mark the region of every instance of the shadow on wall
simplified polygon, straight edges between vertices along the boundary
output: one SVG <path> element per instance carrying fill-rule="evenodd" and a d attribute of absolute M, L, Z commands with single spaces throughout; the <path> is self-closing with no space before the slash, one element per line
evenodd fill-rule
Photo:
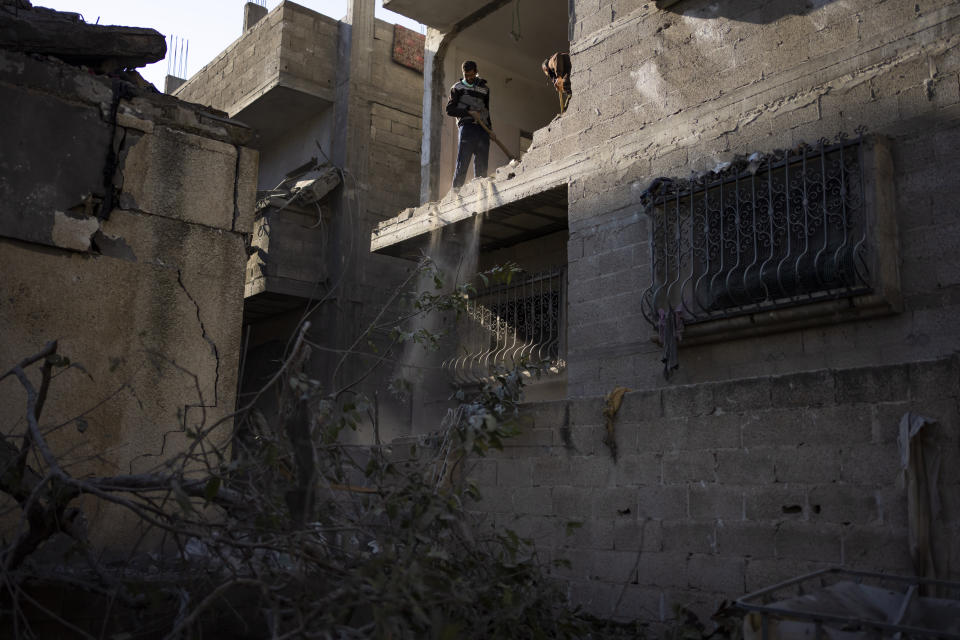
<path fill-rule="evenodd" d="M 656 6 L 661 9 L 683 15 L 700 18 L 713 18 L 722 17 L 732 20 L 760 24 L 770 24 L 789 15 L 806 15 L 836 1 L 835 0 L 666 0 L 656 0 Z"/>

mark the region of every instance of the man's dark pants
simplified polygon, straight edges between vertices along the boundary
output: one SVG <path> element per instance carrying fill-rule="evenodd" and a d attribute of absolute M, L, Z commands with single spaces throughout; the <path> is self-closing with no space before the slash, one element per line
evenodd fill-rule
<path fill-rule="evenodd" d="M 463 185 L 471 157 L 474 159 L 474 177 L 484 177 L 487 173 L 490 140 L 488 134 L 478 124 L 468 123 L 460 126 L 458 152 L 456 168 L 452 187 L 457 188 Z"/>

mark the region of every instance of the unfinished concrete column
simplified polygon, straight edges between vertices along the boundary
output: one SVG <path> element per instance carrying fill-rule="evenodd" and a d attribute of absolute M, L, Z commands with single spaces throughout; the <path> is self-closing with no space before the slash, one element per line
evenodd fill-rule
<path fill-rule="evenodd" d="M 352 37 L 352 42 L 350 54 L 350 74 L 354 83 L 369 82 L 371 77 L 371 64 L 375 23 L 375 5 L 374 0 L 350 0 L 347 13 L 346 22 L 351 25 Z"/>
<path fill-rule="evenodd" d="M 268 11 L 266 7 L 257 4 L 253 2 L 247 2 L 244 7 L 243 30 L 245 32 L 251 28 L 265 16 L 267 15 Z"/>

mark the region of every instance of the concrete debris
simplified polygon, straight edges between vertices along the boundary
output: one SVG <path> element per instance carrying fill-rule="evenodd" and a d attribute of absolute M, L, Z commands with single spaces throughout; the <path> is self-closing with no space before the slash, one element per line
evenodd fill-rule
<path fill-rule="evenodd" d="M 257 206 L 258 211 L 270 207 L 282 209 L 295 204 L 303 206 L 321 202 L 328 194 L 341 183 L 341 173 L 339 169 L 329 164 L 315 165 L 315 161 L 310 164 L 314 167 L 306 170 L 301 167 L 287 175 L 277 187 L 267 192 L 260 192 L 258 196 L 259 200 Z"/>
<path fill-rule="evenodd" d="M 0 48 L 21 52 L 55 56 L 68 63 L 88 66 L 102 73 L 137 68 L 163 59 L 166 54 L 165 37 L 154 29 L 133 27 L 86 24 L 79 14 L 34 7 L 22 0 L 4 0 L 0 7 Z"/>

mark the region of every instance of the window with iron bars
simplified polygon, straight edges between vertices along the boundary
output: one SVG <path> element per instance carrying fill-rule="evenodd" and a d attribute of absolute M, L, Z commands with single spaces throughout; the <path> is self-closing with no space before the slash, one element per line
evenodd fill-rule
<path fill-rule="evenodd" d="M 466 311 L 458 322 L 458 351 L 442 365 L 458 383 L 476 383 L 488 378 L 499 369 L 528 368 L 535 365 L 543 375 L 558 374 L 566 368 L 565 312 L 566 270 L 564 266 L 535 273 L 523 272 L 512 278 L 510 284 L 501 284 L 479 290 L 467 300 Z"/>
<path fill-rule="evenodd" d="M 642 293 L 642 310 L 647 321 L 663 333 L 665 319 L 688 325 L 805 304 L 869 294 L 874 284 L 870 266 L 873 262 L 865 194 L 863 132 L 854 139 L 843 138 L 761 156 L 756 154 L 721 170 L 688 180 L 657 180 L 643 197 L 650 220 L 651 285 Z"/>

